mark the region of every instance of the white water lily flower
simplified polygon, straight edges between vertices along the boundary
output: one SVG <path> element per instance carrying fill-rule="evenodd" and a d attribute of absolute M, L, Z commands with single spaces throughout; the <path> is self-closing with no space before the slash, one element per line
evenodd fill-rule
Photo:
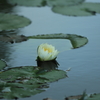
<path fill-rule="evenodd" d="M 39 59 L 42 61 L 48 61 L 56 59 L 57 56 L 59 52 L 55 49 L 55 47 L 46 43 L 44 44 L 42 44 L 39 46 L 37 51 Z"/>

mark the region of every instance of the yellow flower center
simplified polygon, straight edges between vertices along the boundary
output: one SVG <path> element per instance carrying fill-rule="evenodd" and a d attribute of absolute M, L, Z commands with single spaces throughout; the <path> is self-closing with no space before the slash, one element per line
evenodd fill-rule
<path fill-rule="evenodd" d="M 48 53 L 51 53 L 53 51 L 49 48 L 44 48 L 43 47 L 44 51 L 48 51 Z"/>

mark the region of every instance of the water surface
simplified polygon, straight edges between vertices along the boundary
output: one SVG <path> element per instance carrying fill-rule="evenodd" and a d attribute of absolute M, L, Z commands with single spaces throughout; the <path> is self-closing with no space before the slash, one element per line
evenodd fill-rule
<path fill-rule="evenodd" d="M 37 46 L 43 42 L 52 43 L 52 44 L 57 46 L 57 48 L 64 52 L 62 52 L 58 55 L 57 60 L 60 64 L 59 69 L 66 70 L 71 66 L 71 70 L 72 71 L 68 72 L 68 78 L 62 79 L 56 82 L 52 83 L 50 83 L 50 87 L 46 91 L 36 95 L 29 98 L 24 98 L 24 99 L 25 100 L 41 100 L 46 97 L 52 98 L 58 100 L 63 100 L 65 96 L 76 95 L 81 94 L 86 88 L 87 93 L 92 93 L 97 92 L 95 93 L 100 93 L 100 65 L 100 18 L 100 14 L 96 14 L 96 16 L 82 17 L 74 17 L 64 16 L 59 14 L 53 13 L 49 7 L 39 7 L 41 8 L 33 7 L 24 7 L 18 6 L 13 9 L 18 15 L 22 15 L 32 20 L 32 23 L 28 26 L 19 30 L 16 34 L 22 34 L 27 36 L 40 34 L 61 33 L 65 33 L 81 35 L 87 37 L 89 41 L 88 44 L 80 48 L 76 49 L 69 50 L 71 47 L 70 43 L 67 44 L 66 40 L 59 40 L 61 39 L 55 40 L 30 40 L 20 43 L 13 44 L 7 43 L 9 44 L 1 43 L 0 48 L 0 52 L 1 58 L 5 59 L 7 62 L 11 67 L 15 66 L 36 65 L 36 61 L 35 60 L 37 56 L 36 52 Z M 92 0 L 87 0 L 90 1 L 94 1 Z M 19 99 L 19 100 L 23 100 L 23 99 Z M 69 48 L 66 47 L 69 46 Z"/>

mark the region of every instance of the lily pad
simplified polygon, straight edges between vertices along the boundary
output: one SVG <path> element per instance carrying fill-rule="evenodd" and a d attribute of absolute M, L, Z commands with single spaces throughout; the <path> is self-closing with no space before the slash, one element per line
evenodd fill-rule
<path fill-rule="evenodd" d="M 47 0 L 47 5 L 50 6 L 70 6 L 79 4 L 85 1 L 86 0 Z"/>
<path fill-rule="evenodd" d="M 1 84 L 0 85 L 0 98 L 3 99 L 3 98 L 8 99 L 12 99 L 23 98 L 28 97 L 32 95 L 34 95 L 38 93 L 42 92 L 45 90 L 37 89 L 36 88 L 34 83 L 34 85 L 30 85 L 18 83 L 4 83 L 6 84 L 3 83 Z M 7 88 L 11 91 L 6 91 L 8 90 L 4 91 L 4 89 L 8 89 Z"/>
<path fill-rule="evenodd" d="M 71 43 L 73 48 L 78 48 L 82 46 L 83 46 L 88 43 L 88 39 L 86 37 L 74 34 L 67 34 L 60 33 L 56 34 L 47 34 L 39 35 L 27 36 L 27 37 L 23 35 L 4 35 L 0 36 L 0 41 L 14 43 L 15 42 L 16 43 L 28 40 L 29 39 L 65 39 L 70 40 Z"/>
<path fill-rule="evenodd" d="M 23 6 L 32 6 L 34 7 L 39 6 L 37 7 L 43 6 L 45 0 L 8 0 L 9 3 L 15 5 L 15 4 Z"/>
<path fill-rule="evenodd" d="M 88 43 L 88 39 L 85 37 L 79 35 L 71 34 L 66 34 L 61 33 L 57 34 L 48 34 L 38 35 L 30 36 L 27 38 L 32 39 L 67 39 L 71 41 L 73 48 L 78 48 L 82 46 L 83 46 Z"/>
<path fill-rule="evenodd" d="M 71 6 L 54 6 L 52 9 L 53 12 L 65 15 L 72 16 L 89 16 L 97 14 L 95 13 L 100 13 L 100 3 L 82 3 L 82 4 Z"/>
<path fill-rule="evenodd" d="M 100 100 L 100 93 L 96 94 L 96 93 L 92 94 L 85 100 Z"/>
<path fill-rule="evenodd" d="M 66 77 L 66 72 L 59 70 L 53 70 L 43 75 L 40 75 L 41 79 L 42 78 L 50 79 L 47 81 L 52 82 L 53 82 Z"/>
<path fill-rule="evenodd" d="M 14 4 L 13 5 L 17 4 L 23 6 L 34 6 L 32 7 L 36 6 L 39 7 L 47 5 L 50 6 L 61 5 L 65 5 L 69 6 L 70 5 L 75 5 L 83 2 L 86 0 L 27 0 L 29 1 L 25 0 L 8 0 L 10 4 Z"/>
<path fill-rule="evenodd" d="M 48 85 L 49 82 L 53 82 L 66 77 L 66 72 L 62 70 L 55 69 L 48 71 L 43 71 L 42 73 L 38 73 L 41 69 L 40 67 L 28 66 L 22 66 L 24 67 L 19 67 L 11 68 L 7 70 L 2 72 L 1 74 L 0 72 L 0 99 L 4 99 L 2 98 L 9 99 L 22 98 L 32 96 L 30 95 L 34 95 L 41 92 L 46 91 L 42 88 L 46 88 L 50 87 Z M 43 69 L 45 70 L 44 67 Z"/>
<path fill-rule="evenodd" d="M 0 30 L 14 30 L 15 29 L 24 27 L 30 24 L 31 22 L 29 19 L 22 16 L 15 15 L 11 14 L 0 13 Z"/>

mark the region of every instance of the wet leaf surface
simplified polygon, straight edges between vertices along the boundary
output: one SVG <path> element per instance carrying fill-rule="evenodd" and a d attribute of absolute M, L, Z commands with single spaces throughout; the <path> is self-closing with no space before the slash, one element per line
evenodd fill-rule
<path fill-rule="evenodd" d="M 14 43 L 18 43 L 24 41 L 26 41 L 28 39 L 66 39 L 70 40 L 71 44 L 72 44 L 73 48 L 78 48 L 82 46 L 83 46 L 88 43 L 88 39 L 85 37 L 79 35 L 73 34 L 67 34 L 60 33 L 56 34 L 50 34 L 36 35 L 25 37 L 27 36 L 21 35 L 1 35 L 0 37 L 0 41 Z"/>
<path fill-rule="evenodd" d="M 36 7 L 44 6 L 41 4 L 43 4 L 45 0 L 27 0 L 29 1 L 25 0 L 8 0 L 9 3 L 14 5 L 18 4 L 16 5 L 27 6 L 31 6 L 35 7 L 38 6 Z"/>
<path fill-rule="evenodd" d="M 15 4 L 23 6 L 28 6 L 39 7 L 44 6 L 48 5 L 46 6 L 50 6 L 52 7 L 52 11 L 56 13 L 57 13 L 70 16 L 89 16 L 97 14 L 95 13 L 100 13 L 100 3 L 93 3 L 89 2 L 91 3 L 87 2 L 89 3 L 83 2 L 86 0 L 29 0 L 27 3 L 27 0 L 15 0 L 17 1 L 13 0 L 9 0 L 9 3 L 15 5 Z"/>
<path fill-rule="evenodd" d="M 11 14 L 0 13 L 0 30 L 12 30 L 24 27 L 30 24 L 31 22 L 29 19 L 22 16 L 15 15 Z"/>
<path fill-rule="evenodd" d="M 49 6 L 61 5 L 65 5 L 69 6 L 70 5 L 75 5 L 83 2 L 86 0 L 28 0 L 28 3 L 27 0 L 8 0 L 10 4 L 16 5 L 15 4 L 23 6 L 31 6 L 35 7 L 33 6 L 39 7 L 48 5 Z"/>
<path fill-rule="evenodd" d="M 82 4 L 71 6 L 54 6 L 52 9 L 53 12 L 65 15 L 72 16 L 89 16 L 97 14 L 95 13 L 100 13 L 100 3 L 82 3 Z"/>
<path fill-rule="evenodd" d="M 100 100 L 100 93 L 96 94 L 96 93 L 92 94 L 85 100 Z"/>
<path fill-rule="evenodd" d="M 40 67 L 28 66 L 24 66 L 22 67 L 18 67 L 10 68 L 7 70 L 1 72 L 0 75 L 0 98 L 12 99 L 17 98 L 21 98 L 28 97 L 32 95 L 34 95 L 41 92 L 46 91 L 42 88 L 46 88 L 50 87 L 48 85 L 49 82 L 53 82 L 63 78 L 67 77 L 65 71 L 56 69 L 56 68 L 52 70 L 52 68 L 50 71 L 46 69 L 43 68 L 42 73 L 38 73 L 41 69 Z M 48 71 L 43 71 L 43 70 L 47 70 Z"/>
<path fill-rule="evenodd" d="M 47 5 L 50 6 L 70 6 L 79 4 L 85 1 L 86 0 L 47 0 Z"/>
<path fill-rule="evenodd" d="M 30 36 L 27 38 L 32 39 L 66 39 L 70 40 L 73 46 L 73 48 L 78 48 L 85 45 L 86 43 L 87 45 L 88 39 L 85 37 L 74 34 L 66 34 L 60 33 L 58 34 L 46 34 L 40 35 Z"/>

